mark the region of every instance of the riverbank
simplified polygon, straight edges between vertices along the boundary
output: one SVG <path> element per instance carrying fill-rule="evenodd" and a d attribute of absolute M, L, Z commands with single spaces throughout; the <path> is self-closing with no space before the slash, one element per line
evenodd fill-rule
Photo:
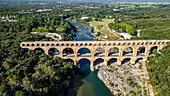
<path fill-rule="evenodd" d="M 97 75 L 101 81 L 105 82 L 104 83 L 112 93 L 114 95 L 121 95 L 125 96 L 127 95 L 131 95 L 136 94 L 134 95 L 140 96 L 140 95 L 144 96 L 145 92 L 148 90 L 146 84 L 145 72 L 143 71 L 145 66 L 140 63 L 134 64 L 127 63 L 127 64 L 120 65 L 114 64 L 107 66 L 102 66 L 99 70 Z"/>

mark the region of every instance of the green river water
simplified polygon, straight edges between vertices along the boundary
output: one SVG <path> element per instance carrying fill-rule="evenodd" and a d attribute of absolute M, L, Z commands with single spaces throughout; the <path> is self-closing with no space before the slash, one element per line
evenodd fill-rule
<path fill-rule="evenodd" d="M 78 72 L 75 74 L 71 84 L 70 83 L 70 87 L 68 89 L 66 96 L 113 96 L 109 90 L 104 84 L 97 76 L 97 71 L 91 72 L 90 69 L 90 61 L 86 59 L 83 59 L 79 61 L 80 67 L 79 72 Z M 78 37 L 73 38 L 77 41 L 92 40 L 93 40 L 93 36 L 91 36 L 91 28 L 90 26 L 86 26 L 80 25 L 70 21 L 73 24 L 79 28 L 79 30 Z M 82 50 L 82 52 L 86 51 L 87 50 Z"/>

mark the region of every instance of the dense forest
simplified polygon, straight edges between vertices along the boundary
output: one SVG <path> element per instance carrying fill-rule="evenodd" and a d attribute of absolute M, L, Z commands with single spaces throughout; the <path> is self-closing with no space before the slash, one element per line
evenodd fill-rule
<path fill-rule="evenodd" d="M 142 31 L 140 33 L 140 37 L 134 39 L 170 39 L 170 30 L 168 26 L 170 26 L 170 10 L 170 6 L 165 6 L 167 7 L 157 8 L 138 8 L 134 10 L 125 11 L 121 11 L 117 13 L 117 18 L 116 16 L 115 22 L 109 24 L 109 28 L 115 30 L 117 32 L 125 32 L 132 34 L 138 33 L 134 31 L 134 27 L 136 31 L 138 30 Z M 128 28 L 127 26 L 131 27 L 129 32 L 128 32 L 127 28 Z"/>
<path fill-rule="evenodd" d="M 135 25 L 137 30 L 138 29 L 141 30 L 141 37 L 138 39 L 170 39 L 170 30 L 168 26 L 170 26 L 170 9 L 169 11 L 170 7 L 168 5 L 167 7 L 152 9 L 142 9 L 138 11 L 128 12 L 122 13 L 128 15 L 132 16 L 131 17 L 130 20 L 125 20 L 125 22 L 131 25 Z M 143 16 L 142 15 L 146 17 L 141 17 L 139 16 Z"/>
<path fill-rule="evenodd" d="M 29 95 L 33 96 L 38 95 L 38 96 L 47 95 L 45 96 L 58 95 L 59 93 L 59 96 L 63 94 L 67 84 L 63 81 L 65 80 L 69 80 L 68 76 L 72 76 L 74 71 L 74 66 L 70 63 L 65 62 L 60 58 L 53 58 L 52 56 L 48 56 L 46 55 L 40 50 L 31 51 L 27 49 L 22 49 L 19 44 L 23 41 L 34 41 L 41 40 L 45 37 L 43 36 L 31 35 L 26 32 L 19 32 L 15 33 L 11 32 L 7 32 L 5 33 L 0 33 L 0 78 L 1 76 L 0 83 L 0 95 L 21 96 Z"/>
<path fill-rule="evenodd" d="M 151 57 L 148 58 L 148 62 L 147 66 L 148 72 L 150 78 L 150 82 L 154 87 L 155 95 L 158 96 L 169 96 L 170 92 L 169 89 L 170 91 L 170 64 L 169 60 L 170 56 L 170 43 L 167 47 L 160 51 L 161 53 L 162 54 L 156 53 L 155 52 L 155 56 Z"/>
<path fill-rule="evenodd" d="M 23 96 L 27 95 L 32 96 L 38 95 L 39 96 L 45 95 L 46 96 L 53 96 L 51 95 L 63 96 L 65 91 L 68 86 L 68 83 L 73 75 L 75 69 L 72 63 L 67 62 L 60 58 L 54 58 L 51 55 L 47 56 L 43 51 L 38 49 L 33 51 L 26 49 L 20 48 L 20 43 L 24 41 L 45 41 L 49 40 L 52 41 L 53 39 L 44 37 L 43 35 L 32 35 L 29 33 L 33 31 L 40 32 L 47 32 L 56 33 L 62 36 L 64 38 L 61 40 L 74 40 L 71 31 L 72 30 L 76 32 L 77 28 L 73 25 L 64 19 L 64 17 L 59 15 L 55 16 L 51 13 L 44 14 L 36 13 L 26 14 L 13 11 L 13 9 L 9 9 L 6 7 L 10 12 L 6 12 L 1 9 L 1 18 L 10 19 L 16 19 L 16 22 L 4 21 L 0 21 L 0 78 L 1 76 L 0 83 L 0 95 L 19 96 Z M 22 8 L 22 6 L 19 7 Z"/>

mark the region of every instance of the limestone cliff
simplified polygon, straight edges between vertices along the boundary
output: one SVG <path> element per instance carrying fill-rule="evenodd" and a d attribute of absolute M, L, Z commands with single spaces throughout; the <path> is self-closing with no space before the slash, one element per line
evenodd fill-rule
<path fill-rule="evenodd" d="M 131 96 L 137 95 L 138 96 L 143 95 L 143 91 L 145 84 L 144 72 L 142 70 L 142 64 L 133 64 L 127 63 L 129 64 L 119 65 L 115 64 L 107 66 L 108 67 L 104 66 L 99 69 L 98 74 L 99 79 L 103 81 L 104 83 L 110 90 L 114 95 L 119 94 L 120 96 L 120 94 L 124 96 L 128 95 Z"/>

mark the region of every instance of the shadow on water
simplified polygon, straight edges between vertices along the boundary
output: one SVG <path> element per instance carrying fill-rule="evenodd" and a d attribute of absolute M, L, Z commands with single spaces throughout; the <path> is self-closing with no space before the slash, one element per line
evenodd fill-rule
<path fill-rule="evenodd" d="M 79 91 L 81 87 L 84 83 L 83 79 L 90 74 L 90 66 L 89 68 L 90 64 L 90 61 L 86 59 L 82 59 L 79 61 L 79 65 L 80 67 L 77 73 L 75 74 L 70 87 L 69 88 L 66 95 L 64 96 L 78 96 L 78 91 Z"/>
<path fill-rule="evenodd" d="M 69 88 L 67 92 L 67 95 L 65 96 L 113 96 L 109 90 L 104 84 L 97 76 L 97 71 L 93 72 L 90 71 L 90 61 L 86 59 L 83 59 L 79 61 L 80 67 L 79 71 L 75 74 L 70 87 Z"/>

